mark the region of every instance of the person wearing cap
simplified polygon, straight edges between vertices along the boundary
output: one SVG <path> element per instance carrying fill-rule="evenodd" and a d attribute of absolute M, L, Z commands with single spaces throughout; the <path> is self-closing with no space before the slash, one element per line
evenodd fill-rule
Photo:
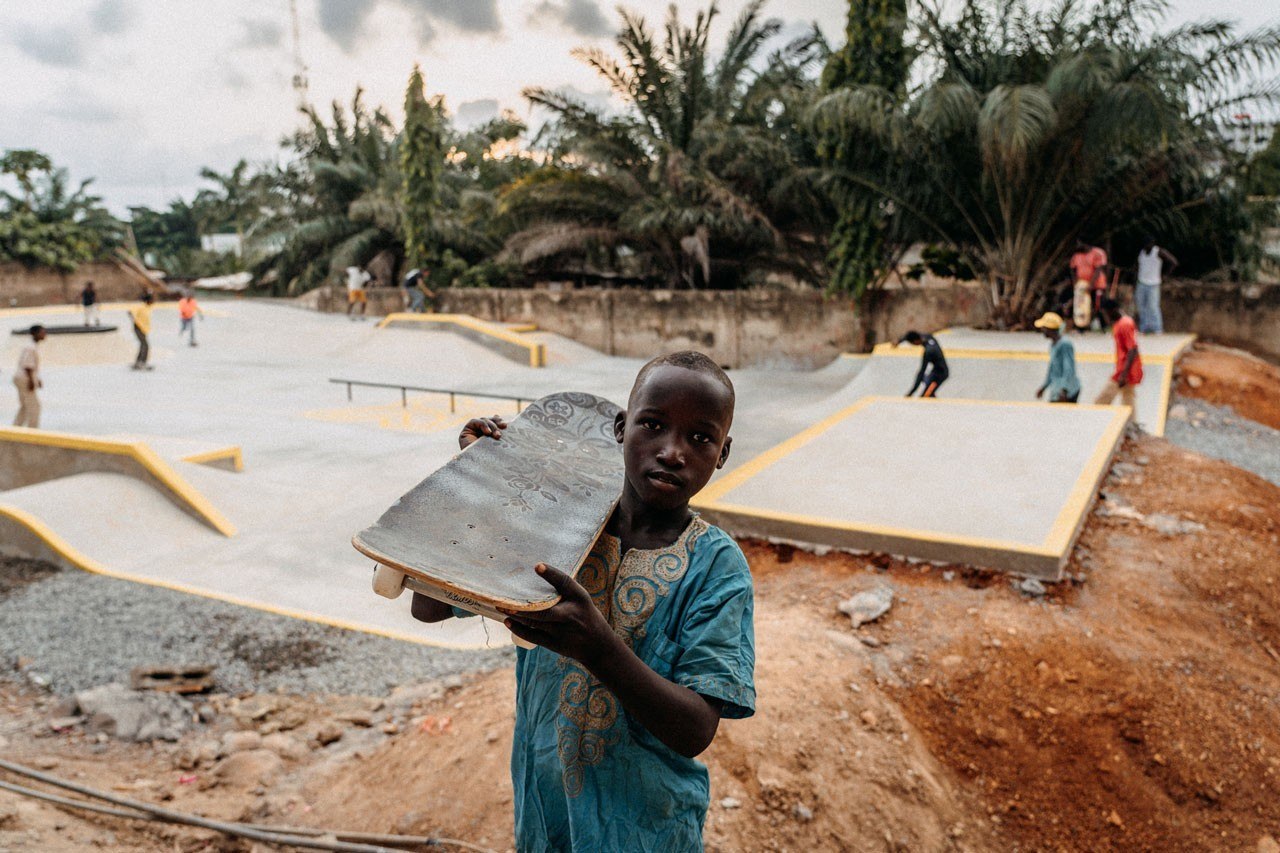
<path fill-rule="evenodd" d="M 1064 320 L 1058 313 L 1048 312 L 1033 323 L 1051 341 L 1048 371 L 1044 382 L 1036 393 L 1036 399 L 1042 399 L 1047 392 L 1049 403 L 1077 403 L 1081 388 L 1077 373 L 1074 346 L 1070 340 L 1062 334 Z"/>
<path fill-rule="evenodd" d="M 911 330 L 903 335 L 895 345 L 900 345 L 904 342 L 923 347 L 922 361 L 913 386 L 905 396 L 912 397 L 917 389 L 923 387 L 921 398 L 934 398 L 938 389 L 949 377 L 949 369 L 941 347 L 934 336 Z"/>
<path fill-rule="evenodd" d="M 43 387 L 39 372 L 39 361 L 38 344 L 45 339 L 47 332 L 43 325 L 37 324 L 30 327 L 28 331 L 33 341 L 20 352 L 17 370 L 12 378 L 19 397 L 19 408 L 13 425 L 19 427 L 38 428 L 41 408 L 37 390 Z"/>

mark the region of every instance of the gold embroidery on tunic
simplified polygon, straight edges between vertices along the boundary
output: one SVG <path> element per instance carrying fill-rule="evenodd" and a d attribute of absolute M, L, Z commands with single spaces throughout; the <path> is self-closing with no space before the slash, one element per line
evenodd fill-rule
<path fill-rule="evenodd" d="M 604 533 L 580 570 L 577 578 L 620 638 L 632 649 L 636 640 L 645 637 L 646 623 L 658 603 L 687 572 L 691 552 L 697 540 L 708 528 L 708 524 L 696 516 L 676 541 L 663 549 L 629 551 L 625 556 L 620 554 L 620 541 Z M 582 793 L 585 768 L 599 763 L 612 739 L 606 734 L 617 722 L 620 710 L 616 697 L 576 661 L 562 656 L 558 663 L 565 673 L 561 685 L 559 707 L 568 724 L 561 723 L 556 747 L 563 769 L 563 787 L 569 798 Z"/>

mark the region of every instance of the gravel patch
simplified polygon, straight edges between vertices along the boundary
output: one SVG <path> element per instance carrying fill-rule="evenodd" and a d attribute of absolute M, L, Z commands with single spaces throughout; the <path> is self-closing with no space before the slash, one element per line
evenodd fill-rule
<path fill-rule="evenodd" d="M 449 675 L 489 670 L 509 663 L 515 656 L 510 648 L 464 651 L 435 648 L 312 623 L 159 588 L 74 571 L 58 572 L 50 566 L 48 574 L 0 597 L 0 662 L 7 670 L 21 669 L 29 679 L 62 695 L 115 681 L 128 682 L 129 672 L 137 665 L 215 665 L 216 690 L 226 693 L 283 691 L 287 693 L 385 695 L 395 687 Z M 0 558 L 0 577 L 20 569 L 30 575 L 32 561 Z"/>
<path fill-rule="evenodd" d="M 1177 398 L 1166 423 L 1165 437 L 1174 443 L 1205 455 L 1224 460 L 1280 485 L 1280 431 L 1240 416 L 1230 407 L 1216 406 L 1194 398 Z"/>

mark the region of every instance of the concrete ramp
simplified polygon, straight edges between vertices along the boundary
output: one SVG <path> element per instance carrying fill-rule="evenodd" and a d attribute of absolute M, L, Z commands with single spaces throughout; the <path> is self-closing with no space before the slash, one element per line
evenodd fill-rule
<path fill-rule="evenodd" d="M 1129 419 L 1128 408 L 868 397 L 833 415 L 713 482 L 693 503 L 706 517 L 735 534 L 846 550 L 884 552 L 933 561 L 967 563 L 1057 581 Z"/>

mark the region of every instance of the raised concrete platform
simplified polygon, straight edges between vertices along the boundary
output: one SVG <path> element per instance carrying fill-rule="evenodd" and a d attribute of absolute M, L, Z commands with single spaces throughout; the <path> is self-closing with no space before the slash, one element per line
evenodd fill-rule
<path fill-rule="evenodd" d="M 444 330 L 452 332 L 492 350 L 509 359 L 533 367 L 546 367 L 547 361 L 545 344 L 521 337 L 520 331 L 535 331 L 536 325 L 507 325 L 488 322 L 468 315 L 446 314 L 392 313 L 379 322 L 378 328 L 413 328 L 423 330 Z"/>
<path fill-rule="evenodd" d="M 1048 348 L 1047 340 L 1039 332 L 1004 332 L 957 327 L 937 332 L 935 336 L 946 351 L 951 349 L 964 350 L 968 349 L 992 352 L 1015 352 L 1044 353 Z M 1166 333 L 1158 335 L 1139 334 L 1139 348 L 1145 362 L 1148 358 L 1175 359 L 1195 341 L 1195 334 Z M 1098 354 L 1110 357 L 1114 355 L 1114 343 L 1110 334 L 1090 331 L 1085 333 L 1068 332 L 1078 355 Z"/>
<path fill-rule="evenodd" d="M 868 397 L 831 416 L 745 464 L 710 485 L 694 502 L 706 517 L 735 534 L 850 550 L 885 552 L 934 561 L 969 563 L 1057 581 L 1129 419 L 1128 408 Z"/>

